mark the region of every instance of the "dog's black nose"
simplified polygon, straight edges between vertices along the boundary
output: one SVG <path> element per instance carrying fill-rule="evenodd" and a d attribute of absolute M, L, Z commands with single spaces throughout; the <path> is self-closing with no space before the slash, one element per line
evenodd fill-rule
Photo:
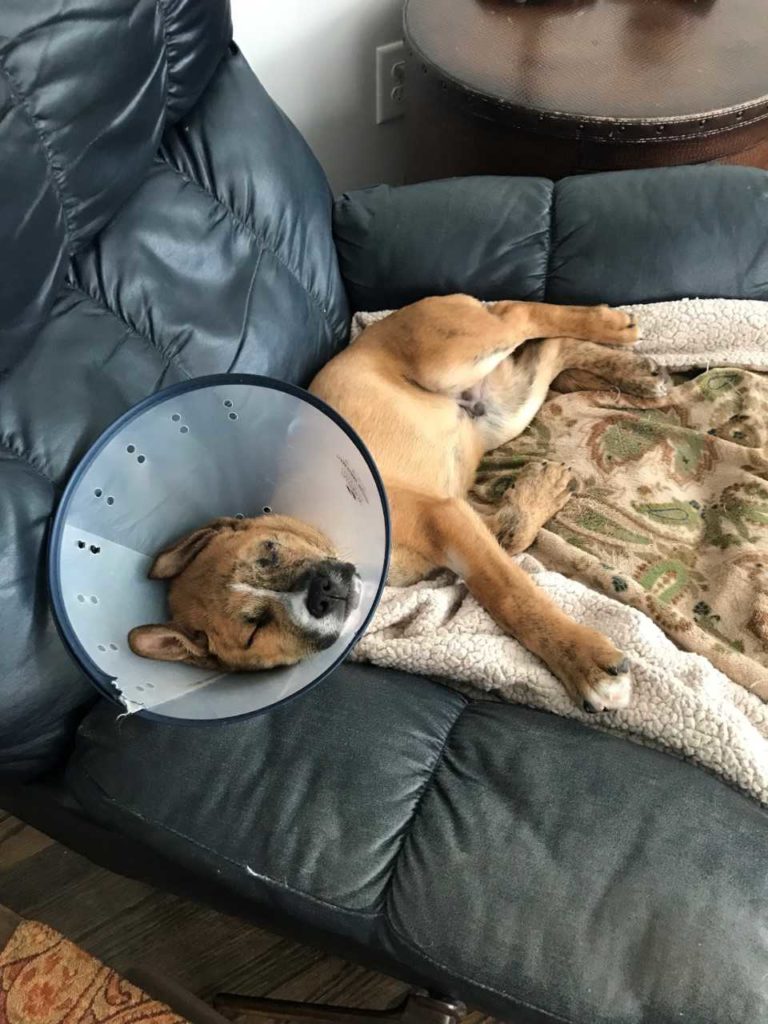
<path fill-rule="evenodd" d="M 310 571 L 307 589 L 306 606 L 311 615 L 316 618 L 323 618 L 338 606 L 338 602 L 346 602 L 350 596 L 354 567 L 341 564 L 335 565 L 321 565 Z"/>

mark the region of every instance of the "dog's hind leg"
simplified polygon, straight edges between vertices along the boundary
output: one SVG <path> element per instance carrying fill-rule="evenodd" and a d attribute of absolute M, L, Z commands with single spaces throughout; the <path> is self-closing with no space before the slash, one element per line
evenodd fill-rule
<path fill-rule="evenodd" d="M 518 436 L 529 424 L 544 402 L 551 383 L 566 366 L 563 352 L 566 339 L 547 338 L 528 342 L 489 373 L 475 392 L 476 430 L 484 451 L 489 451 Z"/>
<path fill-rule="evenodd" d="M 531 339 L 570 336 L 616 345 L 633 344 L 637 337 L 635 325 L 626 313 L 606 307 L 574 307 L 525 302 L 497 302 L 486 306 L 470 296 L 453 295 L 425 299 L 404 308 L 368 328 L 358 344 L 373 347 L 379 345 L 388 352 L 402 376 L 427 391 L 457 397 L 464 391 L 474 387 L 514 351 Z"/>
<path fill-rule="evenodd" d="M 613 349 L 572 338 L 549 338 L 527 343 L 504 361 L 486 377 L 476 395 L 475 404 L 481 402 L 483 414 L 475 419 L 475 428 L 485 451 L 491 450 L 519 435 L 528 425 L 542 404 L 551 386 L 564 390 L 619 388 L 627 392 L 648 397 L 660 397 L 667 393 L 669 377 L 651 361 L 629 350 Z M 514 554 L 526 550 L 534 541 L 540 528 L 566 504 L 577 485 L 573 472 L 559 463 L 530 463 L 519 475 L 514 485 L 504 493 L 500 507 L 473 505 L 507 552 Z"/>
<path fill-rule="evenodd" d="M 653 360 L 626 349 L 608 348 L 602 345 L 569 337 L 556 337 L 527 342 L 487 375 L 472 395 L 473 407 L 477 410 L 476 429 L 486 452 L 518 436 L 529 424 L 543 403 L 551 386 L 560 391 L 577 390 L 609 390 L 617 387 L 627 393 L 649 398 L 663 397 L 669 391 L 670 377 Z"/>
<path fill-rule="evenodd" d="M 531 302 L 513 301 L 497 301 L 489 305 L 490 311 L 504 322 L 519 338 L 527 339 L 557 337 L 570 337 L 605 345 L 633 345 L 638 339 L 636 323 L 632 317 L 623 311 L 605 305 L 591 306 L 570 306 Z"/>
<path fill-rule="evenodd" d="M 560 392 L 591 390 L 611 390 L 617 388 L 623 392 L 645 398 L 665 397 L 671 386 L 670 375 L 652 359 L 630 350 L 606 348 L 597 344 L 571 339 L 561 339 L 563 343 L 561 351 L 562 372 L 553 380 L 552 388 Z"/>
<path fill-rule="evenodd" d="M 391 492 L 392 524 L 395 544 L 419 555 L 426 564 L 449 568 L 462 577 L 471 593 L 502 627 L 542 660 L 564 685 L 573 698 L 588 711 L 600 711 L 626 707 L 630 701 L 631 685 L 626 659 L 605 636 L 570 619 L 501 548 L 479 515 L 462 499 L 439 499 L 398 488 Z"/>

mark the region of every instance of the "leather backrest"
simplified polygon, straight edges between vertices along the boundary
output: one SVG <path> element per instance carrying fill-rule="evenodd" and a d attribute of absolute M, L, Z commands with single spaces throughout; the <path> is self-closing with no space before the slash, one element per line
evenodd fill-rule
<path fill-rule="evenodd" d="M 466 177 L 393 188 L 383 185 L 348 193 L 337 200 L 334 213 L 334 232 L 342 273 L 353 310 L 391 309 L 426 296 L 464 291 L 483 299 L 521 299 L 573 304 L 654 302 L 688 297 L 768 300 L 768 172 L 755 168 L 705 165 L 701 166 L 615 172 L 567 178 L 555 183 L 542 178 L 504 177 Z"/>
<path fill-rule="evenodd" d="M 0 276 L 0 370 L 11 364 L 27 344 L 63 277 L 69 258 L 80 250 L 110 219 L 143 178 L 156 153 L 165 125 L 183 115 L 200 96 L 232 36 L 228 0 L 84 0 L 5 0 L 0 8 L 0 229 L 5 270 Z"/>

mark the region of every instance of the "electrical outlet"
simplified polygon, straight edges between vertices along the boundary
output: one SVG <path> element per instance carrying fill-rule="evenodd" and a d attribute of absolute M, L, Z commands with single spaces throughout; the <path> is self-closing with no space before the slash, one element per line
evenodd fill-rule
<path fill-rule="evenodd" d="M 376 123 L 380 124 L 401 117 L 404 112 L 405 62 L 404 44 L 401 40 L 377 47 L 375 52 L 376 60 Z"/>

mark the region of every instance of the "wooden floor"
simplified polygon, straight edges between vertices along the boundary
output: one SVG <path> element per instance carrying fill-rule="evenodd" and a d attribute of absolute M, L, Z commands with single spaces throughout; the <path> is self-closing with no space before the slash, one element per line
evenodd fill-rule
<path fill-rule="evenodd" d="M 235 919 L 110 873 L 0 812 L 0 902 L 20 915 L 47 923 L 119 972 L 142 964 L 171 977 L 208 1002 L 216 991 L 234 991 L 243 994 L 381 1008 L 393 1004 L 406 990 L 400 982 L 263 931 Z M 491 1019 L 475 1013 L 464 1019 L 469 1024 L 491 1024 Z"/>

